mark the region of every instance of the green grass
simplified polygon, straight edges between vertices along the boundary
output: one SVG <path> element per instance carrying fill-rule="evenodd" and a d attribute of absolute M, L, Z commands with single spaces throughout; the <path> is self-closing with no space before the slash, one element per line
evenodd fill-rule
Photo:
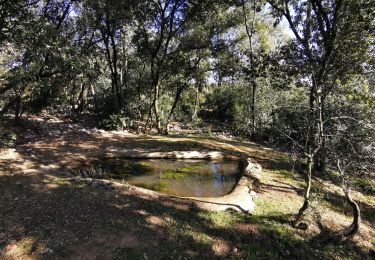
<path fill-rule="evenodd" d="M 137 186 L 143 187 L 143 188 L 152 190 L 157 191 L 164 191 L 168 190 L 168 183 L 163 181 L 161 181 L 155 184 L 146 184 L 148 183 L 137 184 Z"/>

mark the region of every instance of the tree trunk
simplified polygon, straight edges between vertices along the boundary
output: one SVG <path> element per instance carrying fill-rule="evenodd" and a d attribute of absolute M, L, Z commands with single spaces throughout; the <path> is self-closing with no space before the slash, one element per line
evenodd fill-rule
<path fill-rule="evenodd" d="M 351 194 L 350 188 L 345 178 L 343 169 L 340 166 L 340 160 L 338 160 L 337 163 L 337 167 L 341 175 L 341 176 L 343 183 L 343 190 L 347 201 L 351 207 L 352 208 L 353 216 L 353 220 L 351 224 L 347 227 L 335 233 L 333 237 L 341 239 L 341 238 L 350 237 L 356 235 L 359 231 L 360 226 L 361 222 L 360 209 L 357 203 L 352 199 Z"/>
<path fill-rule="evenodd" d="M 306 211 L 309 209 L 310 203 L 310 195 L 312 180 L 313 159 L 313 158 L 314 157 L 310 154 L 308 157 L 307 165 L 306 182 L 306 187 L 304 197 L 304 202 L 302 206 L 299 210 L 298 214 L 297 214 L 293 224 L 294 227 L 298 227 L 299 223 L 302 221 Z"/>
<path fill-rule="evenodd" d="M 164 134 L 167 135 L 168 135 L 169 131 L 169 128 L 170 120 L 179 101 L 183 90 L 184 90 L 184 87 L 179 87 L 176 93 L 174 102 L 171 108 L 170 112 L 166 121 L 166 123 L 164 129 Z"/>
<path fill-rule="evenodd" d="M 85 86 L 82 82 L 81 85 L 81 89 L 78 99 L 78 108 L 77 106 L 76 112 L 82 112 L 84 108 L 85 102 L 84 94 L 85 90 Z"/>
<path fill-rule="evenodd" d="M 349 237 L 353 236 L 357 234 L 359 230 L 361 222 L 360 209 L 357 203 L 352 199 L 349 188 L 344 188 L 344 190 L 347 201 L 351 207 L 353 212 L 353 220 L 351 224 L 351 225 L 344 229 L 339 231 L 334 235 L 337 237 Z"/>
<path fill-rule="evenodd" d="M 160 87 L 160 83 L 158 80 L 154 85 L 154 94 L 153 107 L 153 111 L 155 115 L 155 120 L 156 126 L 158 133 L 160 133 L 162 132 L 160 119 L 159 114 L 159 103 Z"/>
<path fill-rule="evenodd" d="M 95 87 L 93 84 L 90 84 L 91 94 L 92 94 L 95 108 L 95 111 L 98 111 L 99 107 L 98 109 L 98 102 L 96 94 Z"/>
<path fill-rule="evenodd" d="M 121 77 L 122 95 L 122 102 L 123 102 L 122 106 L 125 107 L 125 103 L 126 103 L 125 99 L 128 86 L 128 57 L 126 51 L 126 49 L 123 42 L 122 47 L 123 58 L 122 59 L 123 61 L 121 73 Z"/>
<path fill-rule="evenodd" d="M 21 108 L 21 96 L 22 95 L 18 94 L 15 101 L 15 121 L 17 124 L 20 120 L 21 112 L 20 114 Z"/>
<path fill-rule="evenodd" d="M 197 85 L 196 89 L 194 107 L 194 109 L 191 120 L 192 122 L 196 117 L 198 112 L 199 104 L 199 88 Z"/>
<path fill-rule="evenodd" d="M 142 101 L 141 94 L 141 79 L 143 74 L 142 72 L 144 71 L 145 65 L 144 65 L 141 73 L 140 71 L 139 74 L 137 87 L 138 105 L 138 112 L 137 129 L 137 133 L 140 133 L 140 125 L 141 121 L 143 121 Z M 146 129 L 147 125 L 146 125 L 144 130 Z"/>
<path fill-rule="evenodd" d="M 110 70 L 111 74 L 111 80 L 112 96 L 114 100 L 113 107 L 116 113 L 119 112 L 120 108 L 120 100 L 118 83 L 117 62 L 117 54 L 113 36 L 111 34 L 111 28 L 110 23 L 108 19 L 108 15 L 107 13 L 106 22 L 106 31 L 102 30 L 101 31 L 106 52 L 108 66 Z M 109 41 L 111 37 L 112 56 L 111 53 L 110 47 L 110 43 Z"/>
<path fill-rule="evenodd" d="M 251 109 L 251 113 L 252 131 L 252 139 L 255 139 L 256 126 L 255 123 L 256 114 L 255 107 L 255 102 L 256 98 L 255 98 L 257 86 L 256 81 L 257 80 L 253 79 L 252 86 L 252 98 Z"/>
<path fill-rule="evenodd" d="M 119 82 L 119 75 L 117 67 L 118 62 L 118 57 L 116 43 L 114 37 L 114 29 L 112 28 L 113 29 L 108 32 L 110 34 L 112 50 L 113 70 L 113 77 L 116 93 L 117 99 L 117 103 L 119 107 L 119 111 L 122 107 L 124 102 L 123 101 L 123 93 L 121 90 Z"/>
<path fill-rule="evenodd" d="M 17 91 L 17 95 L 15 99 L 15 117 L 15 122 L 18 123 L 21 117 L 22 111 L 22 98 L 24 91 L 25 87 L 23 87 Z"/>
<path fill-rule="evenodd" d="M 251 109 L 251 135 L 253 140 L 255 137 L 256 126 L 255 125 L 255 119 L 256 115 L 255 112 L 256 92 L 257 88 L 256 77 L 256 72 L 255 74 L 256 69 L 254 61 L 253 37 L 254 31 L 255 20 L 257 4 L 257 1 L 253 1 L 253 5 L 252 8 L 253 14 L 251 24 L 248 23 L 248 19 L 246 11 L 246 2 L 243 0 L 241 1 L 242 5 L 242 13 L 244 20 L 245 30 L 246 28 L 246 33 L 248 37 L 250 54 L 250 68 L 252 80 L 252 97 L 250 111 Z"/>

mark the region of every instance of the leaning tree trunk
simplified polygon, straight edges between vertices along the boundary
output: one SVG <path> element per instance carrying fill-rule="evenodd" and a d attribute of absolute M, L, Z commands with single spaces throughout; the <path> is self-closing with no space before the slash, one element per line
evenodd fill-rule
<path fill-rule="evenodd" d="M 307 185 L 305 191 L 304 198 L 304 202 L 302 206 L 299 210 L 298 214 L 297 214 L 293 224 L 294 227 L 297 227 L 302 220 L 306 212 L 310 206 L 310 195 L 312 180 L 313 159 L 313 158 L 312 154 L 311 156 L 310 154 L 308 157 L 307 167 L 306 182 Z"/>
<path fill-rule="evenodd" d="M 340 161 L 337 162 L 337 167 L 341 175 L 343 183 L 343 190 L 345 194 L 346 199 L 350 206 L 351 206 L 353 214 L 353 220 L 351 224 L 347 227 L 339 231 L 334 234 L 334 237 L 338 238 L 342 238 L 349 237 L 356 235 L 359 231 L 360 226 L 361 222 L 360 209 L 358 204 L 352 199 L 351 194 L 350 188 L 344 176 L 344 172 L 342 168 L 340 166 Z"/>
<path fill-rule="evenodd" d="M 335 235 L 336 237 L 340 237 L 341 238 L 353 236 L 357 234 L 359 230 L 361 222 L 360 209 L 358 205 L 352 198 L 350 193 L 350 189 L 346 187 L 344 190 L 347 202 L 348 202 L 352 209 L 353 213 L 353 219 L 352 224 L 342 230 L 338 231 Z"/>

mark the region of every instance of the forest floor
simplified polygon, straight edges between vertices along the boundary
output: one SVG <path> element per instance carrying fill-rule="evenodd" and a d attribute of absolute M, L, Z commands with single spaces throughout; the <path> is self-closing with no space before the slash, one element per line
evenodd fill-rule
<path fill-rule="evenodd" d="M 7 136 L 10 143 L 0 149 L 0 259 L 151 259 L 220 258 L 279 259 L 373 259 L 375 239 L 375 198 L 373 193 L 353 191 L 353 196 L 360 204 L 363 221 L 359 236 L 342 242 L 322 243 L 320 239 L 320 230 L 312 213 L 307 216 L 308 230 L 293 229 L 289 223 L 301 205 L 304 184 L 303 176 L 293 171 L 290 155 L 253 143 L 224 138 L 201 136 L 175 136 L 137 135 L 124 132 L 107 132 L 83 126 L 76 122 L 51 116 L 29 116 L 21 125 L 15 126 L 4 120 L 0 126 L 3 140 Z M 105 157 L 117 156 L 123 149 L 142 151 L 219 151 L 253 158 L 264 167 L 261 189 L 255 199 L 256 209 L 253 215 L 233 212 L 209 212 L 197 209 L 189 201 L 177 203 L 164 198 L 123 190 L 112 191 L 93 187 L 76 180 L 66 172 L 80 164 Z M 314 179 L 314 211 L 320 212 L 324 225 L 331 230 L 338 230 L 351 222 L 350 211 L 340 188 L 328 180 Z"/>

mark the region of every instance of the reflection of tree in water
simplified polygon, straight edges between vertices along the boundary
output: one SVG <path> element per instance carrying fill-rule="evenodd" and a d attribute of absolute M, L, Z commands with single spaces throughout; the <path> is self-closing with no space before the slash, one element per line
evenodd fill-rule
<path fill-rule="evenodd" d="M 216 163 L 211 161 L 210 164 L 210 166 L 213 172 L 214 176 L 214 187 L 217 194 L 221 194 L 222 192 L 222 182 L 225 181 L 225 175 L 221 173 L 220 174 L 220 170 L 221 164 L 220 163 Z"/>

